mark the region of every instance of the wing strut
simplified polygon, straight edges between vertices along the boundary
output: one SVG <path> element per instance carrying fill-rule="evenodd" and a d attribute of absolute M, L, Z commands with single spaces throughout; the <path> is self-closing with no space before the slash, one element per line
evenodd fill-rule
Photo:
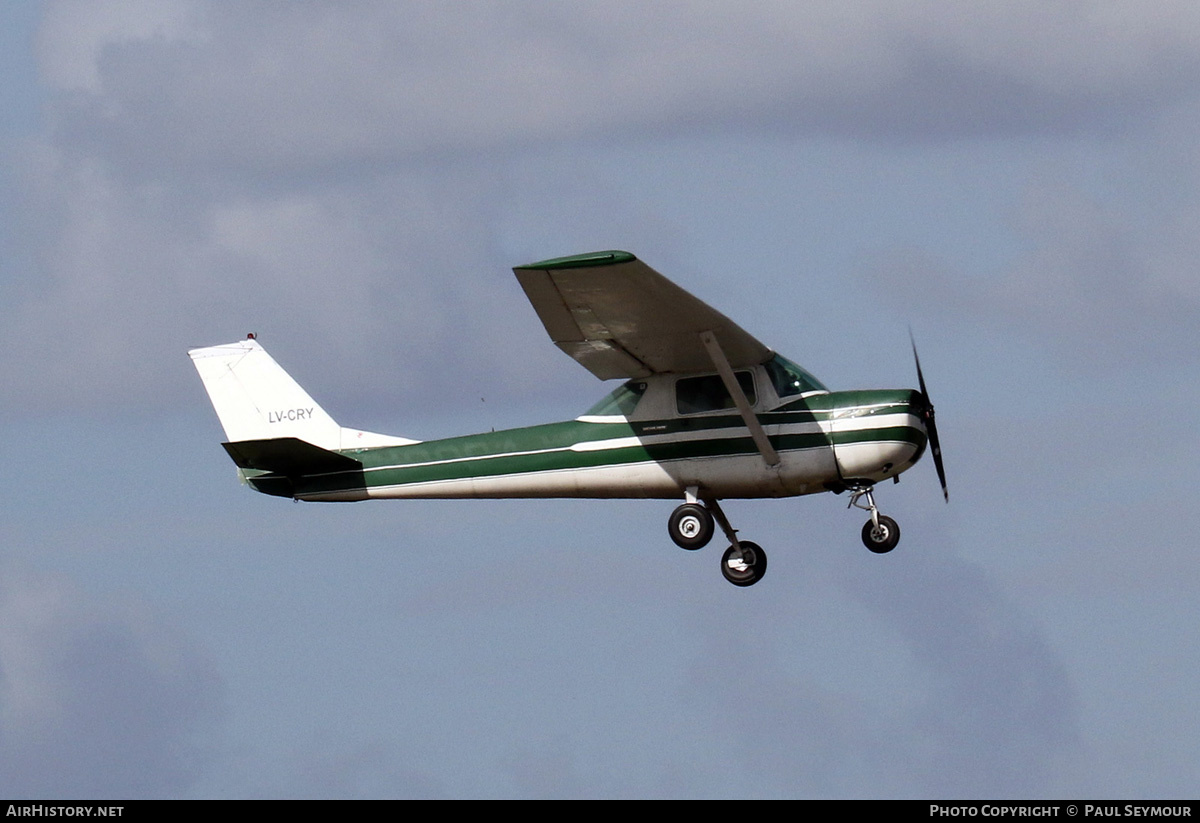
<path fill-rule="evenodd" d="M 765 432 L 751 408 L 713 331 L 703 331 L 699 336 L 705 347 L 736 407 L 746 425 L 757 448 L 768 466 L 777 466 L 780 462 L 779 455 L 771 444 Z"/>

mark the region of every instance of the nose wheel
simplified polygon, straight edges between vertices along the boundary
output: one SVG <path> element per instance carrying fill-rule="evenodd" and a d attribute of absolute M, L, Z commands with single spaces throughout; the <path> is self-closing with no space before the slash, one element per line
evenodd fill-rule
<path fill-rule="evenodd" d="M 878 525 L 872 519 L 866 522 L 862 530 L 862 540 L 865 546 L 871 551 L 878 554 L 883 554 L 891 551 L 898 544 L 900 536 L 899 528 L 895 520 L 883 515 L 878 515 Z"/>
<path fill-rule="evenodd" d="M 899 526 L 894 519 L 880 514 L 873 498 L 873 486 L 856 489 L 852 494 L 849 505 L 871 512 L 871 519 L 864 524 L 861 535 L 864 544 L 872 553 L 883 554 L 892 551 L 898 543 L 900 538 Z M 860 502 L 865 497 L 866 505 Z"/>

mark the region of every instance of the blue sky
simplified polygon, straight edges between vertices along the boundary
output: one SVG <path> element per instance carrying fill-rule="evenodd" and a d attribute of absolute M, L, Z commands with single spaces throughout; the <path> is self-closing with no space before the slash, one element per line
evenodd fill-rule
<path fill-rule="evenodd" d="M 12 477 L 0 533 L 0 793 L 44 797 L 1182 797 L 1197 786 L 1197 572 L 1190 516 L 1200 285 L 1196 272 L 1200 19 L 1191 4 L 899 3 L 500 3 L 218 3 L 5 3 L 0 262 L 6 461 Z M 721 580 L 716 550 L 685 554 L 668 541 L 666 501 L 448 501 L 294 505 L 240 488 L 186 350 L 253 332 L 343 425 L 424 438 L 573 417 L 608 390 L 551 345 L 509 270 L 522 262 L 604 248 L 627 248 L 837 389 L 914 384 L 906 331 L 912 325 L 938 412 L 953 502 L 943 505 L 932 467 L 923 463 L 877 497 L 905 534 L 893 554 L 873 557 L 857 541 L 862 518 L 833 496 L 726 504 L 736 527 L 771 553 L 769 576 L 747 591 Z"/>

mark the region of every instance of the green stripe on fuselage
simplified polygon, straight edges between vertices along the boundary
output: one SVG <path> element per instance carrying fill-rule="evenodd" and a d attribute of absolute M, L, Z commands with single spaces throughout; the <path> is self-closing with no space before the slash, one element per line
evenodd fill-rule
<path fill-rule="evenodd" d="M 757 450 L 750 436 L 695 437 L 704 430 L 719 434 L 745 425 L 736 414 L 652 421 L 588 422 L 577 420 L 399 446 L 342 451 L 362 464 L 362 470 L 311 475 L 298 480 L 294 492 L 300 494 L 494 476 L 755 454 Z M 767 430 L 780 425 L 812 424 L 855 409 L 851 419 L 865 419 L 878 414 L 907 413 L 912 392 L 876 391 L 821 395 L 794 402 L 782 410 L 758 415 Z M 879 441 L 909 442 L 923 449 L 926 435 L 910 425 L 840 431 L 832 435 L 822 431 L 788 432 L 769 436 L 777 451 L 790 451 L 828 447 L 833 444 Z M 265 476 L 252 481 L 257 486 L 264 482 L 277 489 L 280 483 Z M 604 441 L 626 439 L 626 444 L 598 445 Z M 690 435 L 689 439 L 671 439 L 671 435 Z"/>

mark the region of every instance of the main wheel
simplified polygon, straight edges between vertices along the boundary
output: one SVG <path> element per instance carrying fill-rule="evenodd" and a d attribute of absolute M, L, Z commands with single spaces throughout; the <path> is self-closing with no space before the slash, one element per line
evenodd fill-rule
<path fill-rule="evenodd" d="M 697 550 L 707 545 L 713 536 L 714 524 L 712 515 L 704 506 L 697 504 L 683 504 L 675 509 L 670 518 L 668 526 L 671 539 L 680 547 L 687 550 Z"/>
<path fill-rule="evenodd" d="M 752 586 L 764 576 L 767 566 L 767 557 L 764 551 L 756 544 L 748 541 L 740 541 L 741 557 L 737 557 L 737 548 L 731 545 L 725 552 L 722 558 L 721 567 L 724 577 L 731 583 L 740 587 Z"/>
<path fill-rule="evenodd" d="M 879 524 L 878 529 L 872 520 L 868 520 L 862 530 L 862 540 L 865 546 L 874 553 L 881 554 L 889 552 L 896 547 L 900 538 L 900 531 L 897 522 L 889 517 L 880 514 L 878 518 Z"/>

